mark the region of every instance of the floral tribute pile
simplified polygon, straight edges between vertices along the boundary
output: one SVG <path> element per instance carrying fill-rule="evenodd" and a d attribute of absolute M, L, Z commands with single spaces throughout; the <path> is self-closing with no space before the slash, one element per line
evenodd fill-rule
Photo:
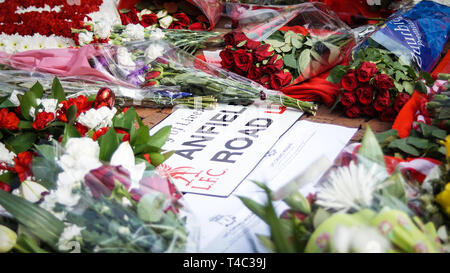
<path fill-rule="evenodd" d="M 49 97 L 38 82 L 28 91 L 23 94 L 15 94 L 1 98 L 0 122 L 1 138 L 0 148 L 1 166 L 0 214 L 4 223 L 14 220 L 16 224 L 9 227 L 1 226 L 1 238 L 5 237 L 5 243 L 0 244 L 0 252 L 7 252 L 13 247 L 18 252 L 46 252 L 50 251 L 73 252 L 173 252 L 184 251 L 186 236 L 183 219 L 178 214 L 180 206 L 178 201 L 181 196 L 170 181 L 157 173 L 156 169 L 171 153 L 160 150 L 170 134 L 170 127 L 165 127 L 153 135 L 149 135 L 149 127 L 143 125 L 134 108 L 120 109 L 115 107 L 115 94 L 108 88 L 101 88 L 96 95 L 89 97 L 83 95 L 67 98 L 59 81 L 55 78 Z M 11 230 L 15 225 L 18 230 Z M 9 236 L 5 236 L 4 229 Z"/>

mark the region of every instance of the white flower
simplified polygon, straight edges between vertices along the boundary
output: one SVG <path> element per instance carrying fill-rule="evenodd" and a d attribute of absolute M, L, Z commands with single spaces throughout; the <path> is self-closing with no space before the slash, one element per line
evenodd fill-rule
<path fill-rule="evenodd" d="M 319 191 L 317 197 L 317 204 L 328 209 L 333 209 L 339 211 L 346 211 L 352 209 L 358 210 L 372 205 L 373 195 L 379 181 L 376 177 L 376 164 L 369 171 L 362 165 L 357 165 L 353 162 L 351 162 L 349 167 L 341 167 L 330 173 L 328 180 Z"/>
<path fill-rule="evenodd" d="M 80 138 L 69 138 L 65 146 L 65 152 L 61 157 L 59 161 L 60 165 L 65 172 L 72 173 L 73 177 L 77 180 L 82 180 L 87 173 L 91 170 L 97 168 L 101 166 L 99 159 L 100 148 L 97 142 L 88 137 L 84 137 Z M 81 173 L 77 175 L 76 171 L 80 171 Z"/>
<path fill-rule="evenodd" d="M 142 16 L 145 15 L 153 13 L 152 11 L 147 9 L 145 9 L 141 10 L 138 14 L 137 13 L 139 20 L 142 20 Z"/>
<path fill-rule="evenodd" d="M 23 92 L 17 91 L 18 90 L 13 90 L 13 91 L 10 96 L 9 99 L 9 101 L 15 105 L 15 106 L 19 106 L 20 104 L 20 102 L 17 96 L 18 94 L 23 95 Z"/>
<path fill-rule="evenodd" d="M 159 19 L 167 16 L 168 14 L 168 12 L 166 10 L 162 10 L 160 11 L 156 14 L 158 18 Z"/>
<path fill-rule="evenodd" d="M 164 51 L 164 47 L 158 44 L 150 44 L 145 51 L 144 55 L 147 63 L 151 63 L 153 61 L 157 58 L 163 55 Z"/>
<path fill-rule="evenodd" d="M 45 112 L 50 113 L 55 113 L 58 105 L 58 100 L 56 99 L 37 99 L 36 102 L 37 105 L 42 105 L 43 107 Z M 31 113 L 30 114 L 31 116 Z"/>
<path fill-rule="evenodd" d="M 94 29 L 94 34 L 98 36 L 98 37 L 102 39 L 106 39 L 109 38 L 112 29 L 110 24 L 103 20 L 96 23 L 95 22 Z"/>
<path fill-rule="evenodd" d="M 161 28 L 166 29 L 171 25 L 174 19 L 172 16 L 166 16 L 159 20 L 159 24 Z"/>
<path fill-rule="evenodd" d="M 98 129 L 104 127 L 110 127 L 112 124 L 112 120 L 118 109 L 114 108 L 110 109 L 109 107 L 105 106 L 102 107 L 98 109 L 93 108 L 81 114 L 78 118 L 78 122 L 87 127 L 90 129 Z"/>
<path fill-rule="evenodd" d="M 128 141 L 121 143 L 112 156 L 110 162 L 111 165 L 116 166 L 122 166 L 130 172 L 131 183 L 132 182 L 130 189 L 139 187 L 139 183 L 142 177 L 146 167 L 145 163 L 143 162 L 136 165 L 135 162 L 135 158 L 134 153 L 131 146 Z"/>
<path fill-rule="evenodd" d="M 391 247 L 390 241 L 386 238 L 375 228 L 367 226 L 355 226 L 349 227 L 340 225 L 342 226 L 337 226 L 331 240 L 334 252 L 343 253 L 347 253 L 351 252 L 356 253 L 383 253 L 388 251 Z"/>
<path fill-rule="evenodd" d="M 73 247 L 77 245 L 77 241 L 81 239 L 81 231 L 85 228 L 82 228 L 72 224 L 65 227 L 62 233 L 59 238 L 58 245 L 59 250 L 64 251 L 74 250 L 73 249 Z"/>
<path fill-rule="evenodd" d="M 165 36 L 164 32 L 161 29 L 157 28 L 156 29 L 150 32 L 150 40 L 162 40 Z"/>
<path fill-rule="evenodd" d="M 1 225 L 0 226 L 0 253 L 6 253 L 10 251 L 14 246 L 16 244 L 17 238 L 17 234 L 12 230 L 5 226 Z"/>
<path fill-rule="evenodd" d="M 117 51 L 117 59 L 118 63 L 120 66 L 124 66 L 129 69 L 134 69 L 136 65 L 132 58 L 132 56 L 127 49 L 128 48 L 123 47 L 119 47 Z"/>
<path fill-rule="evenodd" d="M 123 35 L 131 40 L 143 40 L 145 37 L 145 30 L 143 26 L 139 24 L 128 24 L 123 32 Z"/>
<path fill-rule="evenodd" d="M 89 44 L 93 41 L 93 33 L 88 31 L 84 32 L 79 33 L 78 38 L 80 45 L 84 45 Z M 59 44 L 56 46 L 59 47 Z"/>
<path fill-rule="evenodd" d="M 33 203 L 38 202 L 42 197 L 42 193 L 44 193 L 48 192 L 48 190 L 40 184 L 32 181 L 26 180 L 21 183 L 20 188 L 20 196 L 26 200 Z"/>
<path fill-rule="evenodd" d="M 0 162 L 4 162 L 10 165 L 13 165 L 14 163 L 14 158 L 16 155 L 16 154 L 8 150 L 4 144 L 0 142 Z"/>

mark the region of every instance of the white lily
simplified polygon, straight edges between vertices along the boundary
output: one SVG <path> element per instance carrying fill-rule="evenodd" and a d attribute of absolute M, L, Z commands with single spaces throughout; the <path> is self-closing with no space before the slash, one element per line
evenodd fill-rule
<path fill-rule="evenodd" d="M 1 225 L 0 226 L 0 253 L 4 253 L 8 252 L 13 248 L 16 243 L 17 239 L 17 234 L 12 230 L 5 226 Z"/>
<path fill-rule="evenodd" d="M 48 190 L 40 184 L 32 181 L 23 181 L 20 186 L 20 191 L 19 195 L 26 200 L 33 203 L 38 202 L 42 197 L 42 193 L 48 192 Z"/>
<path fill-rule="evenodd" d="M 136 165 L 135 162 L 135 157 L 131 146 L 127 140 L 126 142 L 122 142 L 112 156 L 110 162 L 111 165 L 116 166 L 120 165 L 126 169 L 130 172 L 131 184 L 130 189 L 139 187 L 139 183 L 142 177 L 146 167 L 145 163 L 143 162 Z"/>

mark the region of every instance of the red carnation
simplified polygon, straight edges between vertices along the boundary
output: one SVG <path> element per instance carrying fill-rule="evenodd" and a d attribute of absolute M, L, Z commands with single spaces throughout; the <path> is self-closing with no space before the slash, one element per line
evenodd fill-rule
<path fill-rule="evenodd" d="M 355 118 L 360 116 L 361 114 L 361 110 L 360 106 L 359 106 L 355 104 L 345 110 L 346 115 L 351 118 Z"/>
<path fill-rule="evenodd" d="M 278 90 L 287 85 L 291 82 L 292 78 L 292 76 L 290 72 L 286 71 L 279 71 L 278 73 L 272 74 L 270 76 L 270 85 L 272 89 L 277 90 Z"/>
<path fill-rule="evenodd" d="M 9 192 L 11 191 L 11 187 L 7 184 L 3 182 L 0 181 L 0 190 L 7 191 L 5 192 Z"/>
<path fill-rule="evenodd" d="M 206 29 L 202 23 L 198 22 L 194 23 L 189 26 L 189 30 L 197 31 L 201 31 L 206 30 Z"/>
<path fill-rule="evenodd" d="M 231 53 L 234 55 L 233 56 L 235 67 L 243 71 L 247 72 L 252 64 L 253 64 L 253 58 L 252 54 L 243 49 L 239 49 Z"/>
<path fill-rule="evenodd" d="M 354 93 L 352 92 L 343 92 L 340 99 L 341 104 L 346 107 L 350 107 L 352 105 L 356 103 L 357 99 Z"/>
<path fill-rule="evenodd" d="M 157 22 L 158 18 L 155 13 L 150 13 L 152 14 L 148 14 L 142 15 L 141 20 L 141 22 L 140 22 L 143 27 L 148 27 L 153 25 Z"/>
<path fill-rule="evenodd" d="M 2 108 L 0 111 L 0 128 L 4 128 L 8 130 L 19 130 L 18 125 L 20 121 L 16 114 L 13 112 L 9 112 L 7 108 Z"/>
<path fill-rule="evenodd" d="M 373 88 L 369 85 L 364 85 L 362 86 L 356 90 L 356 94 L 358 98 L 359 102 L 360 102 L 365 105 L 372 103 L 373 99 Z"/>
<path fill-rule="evenodd" d="M 359 82 L 369 82 L 373 75 L 375 75 L 378 71 L 377 67 L 375 63 L 367 62 L 363 62 L 360 67 L 357 71 L 357 77 Z"/>
<path fill-rule="evenodd" d="M 117 134 L 121 134 L 124 135 L 122 139 L 122 142 L 128 141 L 130 140 L 130 136 L 129 133 L 124 130 L 120 129 L 118 129 L 116 128 L 115 130 Z"/>
<path fill-rule="evenodd" d="M 109 127 L 104 127 L 102 128 L 101 128 L 94 132 L 94 133 L 92 137 L 93 140 L 96 141 L 108 131 Z"/>
<path fill-rule="evenodd" d="M 392 107 L 388 107 L 390 108 L 386 108 L 383 112 L 380 113 L 380 120 L 386 122 L 391 122 L 395 120 L 397 113 Z"/>
<path fill-rule="evenodd" d="M 393 81 L 389 75 L 385 74 L 379 74 L 375 76 L 374 81 L 374 86 L 380 90 L 389 90 L 389 89 L 394 87 L 394 85 Z"/>
<path fill-rule="evenodd" d="M 32 176 L 32 160 L 33 156 L 31 152 L 27 151 L 17 154 L 17 155 L 14 159 L 15 164 L 14 168 L 19 177 L 20 181 L 23 181 Z"/>
<path fill-rule="evenodd" d="M 225 43 L 226 45 L 235 47 L 242 42 L 249 39 L 247 37 L 243 32 L 229 32 L 231 33 L 227 33 L 224 37 Z"/>
<path fill-rule="evenodd" d="M 180 25 L 184 27 L 190 24 L 190 21 L 189 17 L 184 13 L 180 12 L 173 15 L 173 16 L 176 20 L 176 24 Z"/>
<path fill-rule="evenodd" d="M 383 92 L 379 92 L 375 100 L 374 107 L 376 111 L 380 112 L 385 110 L 390 104 L 390 95 L 388 91 L 381 91 Z"/>
<path fill-rule="evenodd" d="M 42 112 L 37 113 L 34 122 L 32 123 L 32 127 L 36 130 L 40 130 L 46 127 L 48 124 L 49 123 L 54 120 L 55 116 L 54 113 L 49 113 L 44 111 Z"/>
<path fill-rule="evenodd" d="M 404 93 L 401 93 L 395 98 L 394 103 L 394 107 L 395 111 L 400 112 L 400 111 L 405 104 L 409 101 L 410 97 L 408 94 Z"/>
<path fill-rule="evenodd" d="M 234 65 L 233 51 L 229 49 L 224 49 L 226 50 L 222 50 L 219 55 L 220 55 L 221 59 L 221 64 L 224 69 L 231 69 Z"/>
<path fill-rule="evenodd" d="M 341 82 L 342 88 L 346 90 L 347 91 L 353 91 L 357 86 L 357 79 L 355 73 L 352 72 L 350 73 L 345 74 L 341 80 Z"/>
<path fill-rule="evenodd" d="M 253 55 L 257 61 L 262 61 L 273 55 L 274 52 L 272 48 L 272 51 L 271 48 L 270 44 L 263 44 L 265 45 L 261 45 L 258 47 L 253 51 Z"/>
<path fill-rule="evenodd" d="M 75 125 L 74 126 L 80 134 L 81 136 L 85 136 L 88 131 L 88 128 L 82 124 L 77 122 L 73 124 Z"/>

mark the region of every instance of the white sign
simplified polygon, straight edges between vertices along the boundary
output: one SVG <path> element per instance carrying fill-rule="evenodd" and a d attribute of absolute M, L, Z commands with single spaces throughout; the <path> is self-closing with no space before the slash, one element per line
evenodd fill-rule
<path fill-rule="evenodd" d="M 152 134 L 164 126 L 172 125 L 171 135 L 163 148 L 167 150 L 175 150 L 174 154 L 159 167 L 159 172 L 172 178 L 178 189 L 182 192 L 194 193 L 218 196 L 229 196 L 234 190 L 247 176 L 264 156 L 287 130 L 301 117 L 302 112 L 275 106 L 270 107 L 218 105 L 214 110 L 190 109 L 178 109 L 150 131 Z"/>

